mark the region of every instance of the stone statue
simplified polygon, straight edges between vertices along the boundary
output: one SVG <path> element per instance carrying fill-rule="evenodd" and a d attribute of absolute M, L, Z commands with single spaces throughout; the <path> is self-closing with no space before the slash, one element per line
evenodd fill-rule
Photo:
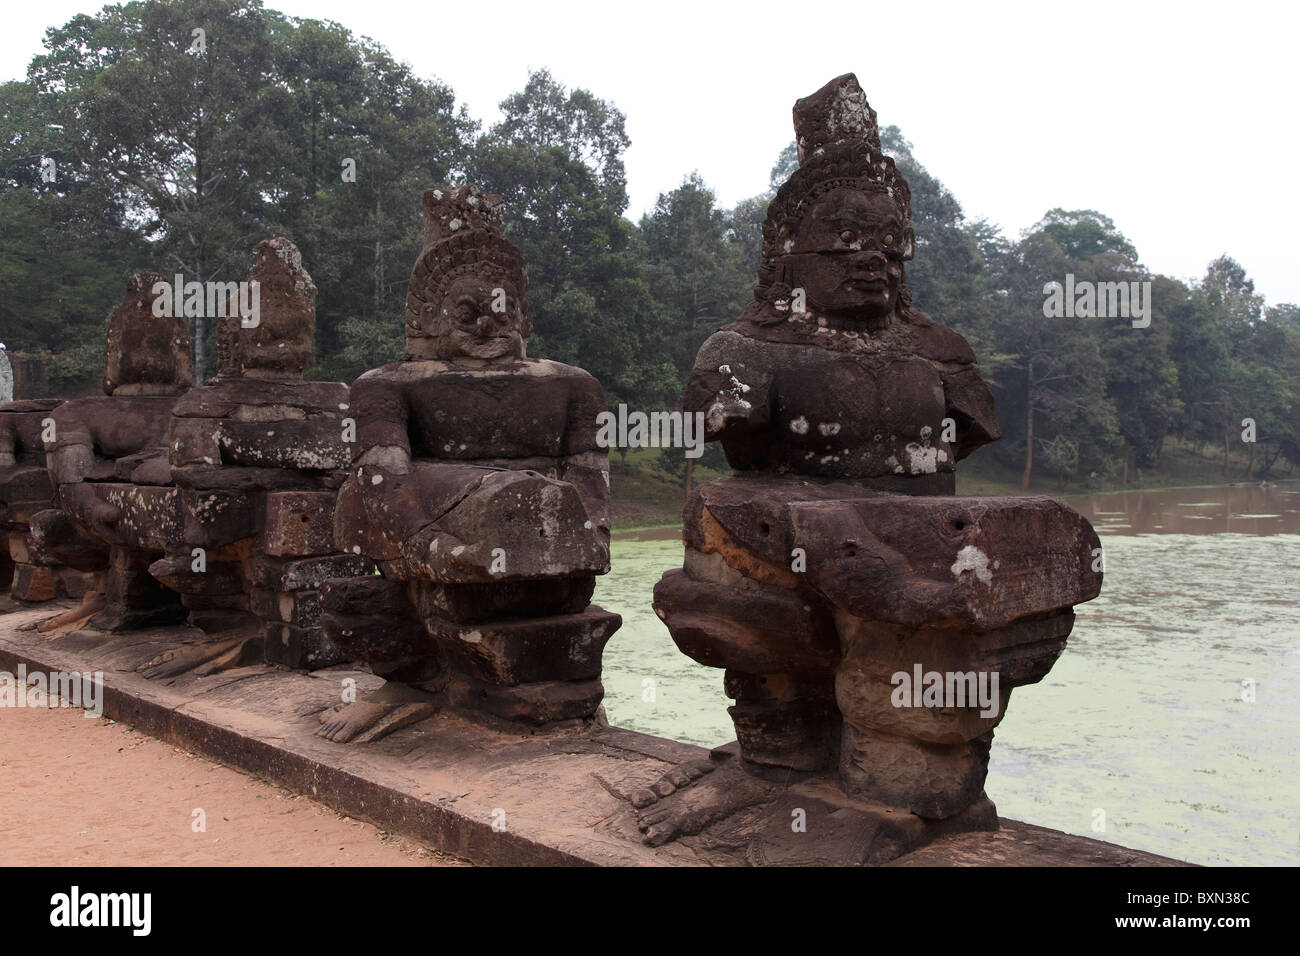
<path fill-rule="evenodd" d="M 755 299 L 736 322 L 714 334 L 701 348 L 683 400 L 684 411 L 705 413 L 706 439 L 721 441 L 734 474 L 696 489 L 685 506 L 685 568 L 667 573 L 655 589 L 654 607 L 685 654 L 724 671 L 739 743 L 732 771 L 695 784 L 689 775 L 635 798 L 648 842 L 661 843 L 778 798 L 762 781 L 827 780 L 865 813 L 863 825 L 879 836 L 852 842 L 855 863 L 880 861 L 900 845 L 948 829 L 996 827 L 996 814 L 983 792 L 991 736 L 1012 687 L 1041 679 L 1062 650 L 1073 620 L 1071 607 L 1098 594 L 1097 537 L 1081 515 L 1047 498 L 955 498 L 955 463 L 999 435 L 991 397 L 964 338 L 914 308 L 903 271 L 914 250 L 908 186 L 880 147 L 875 114 L 853 74 L 846 74 L 794 105 L 800 165 L 767 209 Z M 932 675 L 963 675 L 961 701 L 900 693 L 914 678 L 933 690 Z M 898 809 L 915 815 L 903 836 Z"/>
<path fill-rule="evenodd" d="M 875 116 L 850 73 L 797 103 L 794 113 L 801 166 L 780 189 L 767 212 L 755 299 L 736 323 L 714 334 L 701 348 L 683 401 L 687 410 L 706 412 L 706 440 L 720 440 L 735 471 L 867 481 L 875 488 L 913 494 L 953 494 L 956 461 L 999 436 L 990 393 L 978 373 L 972 351 L 962 336 L 915 310 L 904 280 L 904 264 L 914 253 L 909 189 L 891 160 L 880 152 Z"/>
<path fill-rule="evenodd" d="M 204 632 L 205 640 L 164 652 L 141 669 L 148 677 L 161 678 L 196 669 L 202 673 L 261 660 L 309 670 L 341 662 L 340 653 L 323 637 L 319 625 L 319 584 L 325 577 L 358 573 L 360 561 L 337 554 L 333 546 L 333 505 L 350 457 L 344 422 L 349 409 L 346 384 L 301 380 L 313 354 L 316 289 L 295 245 L 283 237 L 260 242 L 247 284 L 257 292 L 240 298 L 258 303 L 253 315 L 226 315 L 218 324 L 218 376 L 186 393 L 173 407 L 168 440 L 170 475 L 178 491 L 181 531 L 166 555 L 149 568 L 158 580 L 182 594 L 191 624 Z"/>
<path fill-rule="evenodd" d="M 148 573 L 148 565 L 179 537 L 175 494 L 167 463 L 166 432 L 175 398 L 193 384 L 194 374 L 189 338 L 182 318 L 155 315 L 154 302 L 166 279 L 143 269 L 130 275 L 123 300 L 108 321 L 103 389 L 107 397 L 65 401 L 51 411 L 52 434 L 45 444 L 49 478 L 57 490 L 58 509 L 40 512 L 31 519 L 34 550 L 45 559 L 52 558 L 76 569 L 97 572 L 97 587 L 83 605 L 84 612 L 103 605 L 90 624 L 101 630 L 115 631 L 176 622 L 185 614 L 175 594 L 160 586 Z"/>
<path fill-rule="evenodd" d="M 338 741 L 373 739 L 445 705 L 476 716 L 542 724 L 595 717 L 603 694 L 600 676 L 602 650 L 622 619 L 589 604 L 596 576 L 609 570 L 608 452 L 597 444 L 598 414 L 605 409 L 601 387 L 588 372 L 556 362 L 525 357 L 525 341 L 531 330 L 524 265 L 517 249 L 501 235 L 501 200 L 467 185 L 453 190 L 428 190 L 423 197 L 426 238 L 407 287 L 405 360 L 366 372 L 352 386 L 352 406 L 357 425 L 353 475 L 343 484 L 335 514 L 335 541 L 342 551 L 372 559 L 383 574 L 328 581 L 322 591 L 325 631 L 336 644 L 390 682 L 379 695 L 323 715 L 322 735 Z"/>
<path fill-rule="evenodd" d="M 49 415 L 61 402 L 57 399 L 10 401 L 0 405 L 0 592 L 7 590 L 12 599 L 27 603 L 43 602 L 59 596 L 81 598 L 91 589 L 92 581 L 88 575 L 64 566 L 52 557 L 38 555 L 30 535 L 30 520 L 33 515 L 56 507 L 55 491 L 47 473 L 43 437 L 51 420 Z M 5 361 L 4 352 L 0 349 L 0 361 Z"/>

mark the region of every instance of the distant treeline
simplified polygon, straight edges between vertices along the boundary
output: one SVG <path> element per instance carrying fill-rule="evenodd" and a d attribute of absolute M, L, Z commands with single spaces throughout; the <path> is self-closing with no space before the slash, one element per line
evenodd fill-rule
<path fill-rule="evenodd" d="M 246 278 L 257 241 L 278 234 L 295 241 L 319 289 L 316 378 L 351 381 L 363 370 L 401 357 L 406 281 L 421 244 L 420 194 L 431 186 L 471 181 L 506 198 L 507 231 L 527 261 L 534 327 L 529 353 L 581 365 L 601 379 L 609 402 L 646 410 L 674 406 L 703 339 L 739 315 L 752 294 L 768 192 L 725 209 L 696 174 L 688 176 L 635 225 L 626 219 L 625 115 L 589 91 L 565 89 L 543 69 L 500 105 L 505 118 L 484 131 L 445 84 L 416 77 L 384 49 L 332 22 L 290 18 L 250 0 L 175 0 L 110 6 L 47 31 L 46 53 L 33 59 L 26 79 L 0 86 L 0 339 L 12 350 L 47 350 L 50 388 L 70 391 L 99 376 L 105 322 L 131 269 L 146 267 L 200 281 Z M 881 137 L 911 185 L 917 250 L 906 276 L 917 307 L 968 337 L 994 390 L 1004 438 L 992 451 L 1028 471 L 1115 478 L 1128 468 L 1157 465 L 1167 435 L 1223 444 L 1224 456 L 1247 449 L 1255 478 L 1300 459 L 1300 306 L 1266 305 L 1240 265 L 1224 254 L 1195 285 L 1146 272 L 1132 244 L 1100 212 L 1054 209 L 1020 239 L 1009 240 L 986 222 L 967 220 L 953 195 L 918 163 L 896 126 Z M 1128 318 L 1046 317 L 1044 285 L 1073 282 L 1151 281 L 1150 325 L 1136 329 Z M 212 372 L 213 330 L 200 318 L 194 330 L 201 367 Z M 778 156 L 770 185 L 779 186 L 795 165 L 793 145 Z"/>

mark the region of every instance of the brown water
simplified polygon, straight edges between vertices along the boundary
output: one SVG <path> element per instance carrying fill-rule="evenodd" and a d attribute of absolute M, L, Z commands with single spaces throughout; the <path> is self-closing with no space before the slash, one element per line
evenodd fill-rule
<path fill-rule="evenodd" d="M 1002 815 L 1201 863 L 1300 864 L 1300 647 L 1300 482 L 1066 497 L 1098 527 L 1106 557 L 1106 578 L 1101 597 L 1077 609 L 1077 622 L 1066 652 L 1043 682 L 1016 690 L 994 740 L 987 790 Z M 600 580 L 595 600 L 624 616 L 624 626 L 611 641 L 605 656 L 606 708 L 613 723 L 711 747 L 734 738 L 719 670 L 700 666 L 680 653 L 650 607 L 652 587 L 665 570 L 681 565 L 682 549 L 676 528 L 615 540 L 612 573 Z"/>
<path fill-rule="evenodd" d="M 1300 481 L 1269 485 L 1251 484 L 1138 492 L 1122 492 L 1081 496 L 1061 496 L 1064 500 L 1090 520 L 1100 534 L 1130 535 L 1147 534 L 1242 534 L 1257 535 L 1300 534 Z"/>

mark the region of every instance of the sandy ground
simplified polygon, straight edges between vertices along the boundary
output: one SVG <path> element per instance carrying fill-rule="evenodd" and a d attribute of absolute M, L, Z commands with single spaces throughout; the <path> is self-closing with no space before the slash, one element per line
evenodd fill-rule
<path fill-rule="evenodd" d="M 80 709 L 0 708 L 0 866 L 43 865 L 144 865 L 173 866 L 274 865 L 328 866 L 333 865 L 417 866 L 456 865 L 462 862 L 386 834 L 373 826 L 346 817 L 307 798 L 178 749 L 106 719 L 87 719 Z M 202 810 L 206 829 L 199 831 L 197 810 Z"/>

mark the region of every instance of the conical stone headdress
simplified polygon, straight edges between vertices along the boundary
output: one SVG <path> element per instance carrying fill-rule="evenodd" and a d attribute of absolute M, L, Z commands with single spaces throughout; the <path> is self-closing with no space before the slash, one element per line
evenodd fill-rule
<path fill-rule="evenodd" d="M 485 194 L 472 185 L 466 184 L 453 190 L 431 189 L 424 192 L 425 243 L 409 280 L 406 307 L 406 330 L 408 337 L 432 337 L 439 334 L 436 319 L 446 291 L 453 280 L 464 275 L 478 275 L 487 280 L 508 279 L 517 289 L 523 323 L 521 334 L 525 338 L 532 332 L 524 264 L 518 249 L 500 234 L 503 202 L 500 196 Z"/>
<path fill-rule="evenodd" d="M 793 113 L 800 165 L 770 203 L 763 227 L 762 259 L 759 266 L 756 299 L 766 303 L 786 296 L 782 258 L 793 251 L 802 221 L 821 196 L 840 187 L 887 194 L 896 202 L 905 227 L 901 252 L 904 260 L 913 258 L 914 240 L 911 226 L 910 189 L 890 158 L 882 153 L 876 116 L 853 72 L 834 79 L 814 93 L 795 102 Z"/>
<path fill-rule="evenodd" d="M 818 91 L 796 102 L 793 112 L 800 166 L 778 191 L 768 210 L 763 231 L 763 257 L 785 255 L 803 217 L 819 197 L 832 190 L 843 187 L 887 193 L 899 207 L 906 228 L 911 226 L 910 190 L 891 158 L 882 154 L 876 115 L 852 72 L 831 81 Z M 913 251 L 909 243 L 903 258 L 911 259 Z"/>

